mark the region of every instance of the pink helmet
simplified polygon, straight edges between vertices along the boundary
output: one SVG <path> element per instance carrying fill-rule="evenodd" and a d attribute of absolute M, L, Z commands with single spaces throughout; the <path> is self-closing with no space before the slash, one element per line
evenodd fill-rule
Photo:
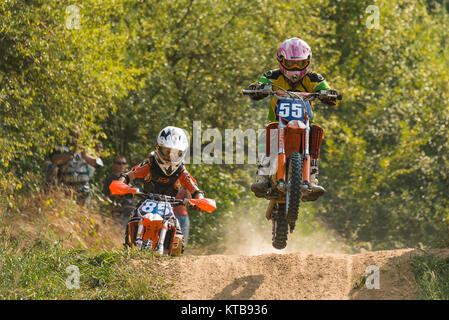
<path fill-rule="evenodd" d="M 277 56 L 278 62 L 280 69 L 284 76 L 293 82 L 296 82 L 300 80 L 309 72 L 312 55 L 312 51 L 308 44 L 304 41 L 298 38 L 290 38 L 282 43 L 278 50 Z"/>

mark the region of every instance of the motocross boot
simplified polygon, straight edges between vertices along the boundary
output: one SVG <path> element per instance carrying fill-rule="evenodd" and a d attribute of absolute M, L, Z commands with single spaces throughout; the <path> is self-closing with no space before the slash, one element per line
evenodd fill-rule
<path fill-rule="evenodd" d="M 265 156 L 266 155 L 260 155 L 258 160 L 258 168 L 256 177 L 256 181 L 251 185 L 251 191 L 253 191 L 257 198 L 258 197 L 264 197 L 266 194 L 268 189 L 270 178 L 269 172 L 270 168 L 270 158 Z"/>
<path fill-rule="evenodd" d="M 269 176 L 262 175 L 258 175 L 256 176 L 256 180 L 251 186 L 251 190 L 256 196 L 257 197 L 264 197 L 266 194 L 268 189 L 269 183 Z"/>
<path fill-rule="evenodd" d="M 310 183 L 309 184 L 305 184 L 301 186 L 301 201 L 314 201 L 316 200 L 326 192 L 326 191 L 323 187 L 318 184 L 318 178 L 317 180 L 319 170 L 318 169 L 318 165 L 317 160 L 311 167 Z"/>

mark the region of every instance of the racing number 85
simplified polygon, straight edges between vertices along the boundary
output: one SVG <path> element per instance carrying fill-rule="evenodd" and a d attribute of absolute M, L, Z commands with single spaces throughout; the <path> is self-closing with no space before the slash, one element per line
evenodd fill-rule
<path fill-rule="evenodd" d="M 142 212 L 146 214 L 149 213 L 156 213 L 160 215 L 164 215 L 166 210 L 166 208 L 165 203 L 159 203 L 152 201 L 147 201 L 142 205 L 141 210 Z"/>

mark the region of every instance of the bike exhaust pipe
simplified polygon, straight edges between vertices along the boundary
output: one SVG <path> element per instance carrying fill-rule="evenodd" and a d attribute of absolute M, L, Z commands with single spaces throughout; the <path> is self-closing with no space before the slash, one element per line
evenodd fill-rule
<path fill-rule="evenodd" d="M 272 212 L 276 202 L 274 201 L 276 200 L 271 200 L 270 199 L 269 204 L 266 211 L 266 216 L 267 220 L 270 220 L 271 218 Z"/>

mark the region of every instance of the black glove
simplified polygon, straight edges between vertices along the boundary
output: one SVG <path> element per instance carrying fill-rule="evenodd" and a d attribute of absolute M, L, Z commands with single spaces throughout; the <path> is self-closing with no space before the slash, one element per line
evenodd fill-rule
<path fill-rule="evenodd" d="M 189 205 L 189 208 L 192 210 L 197 211 L 201 211 L 200 208 L 195 205 Z"/>
<path fill-rule="evenodd" d="M 259 93 L 253 93 L 249 94 L 250 98 L 254 100 L 260 100 L 266 97 L 269 94 Z M 250 90 L 259 90 L 263 87 L 257 84 L 252 84 L 247 88 Z"/>
<path fill-rule="evenodd" d="M 337 103 L 337 98 L 338 92 L 335 90 L 324 90 L 320 92 L 320 96 L 318 97 L 320 100 L 322 102 L 328 105 L 336 105 Z M 330 97 L 327 95 L 333 95 L 336 97 Z"/>

